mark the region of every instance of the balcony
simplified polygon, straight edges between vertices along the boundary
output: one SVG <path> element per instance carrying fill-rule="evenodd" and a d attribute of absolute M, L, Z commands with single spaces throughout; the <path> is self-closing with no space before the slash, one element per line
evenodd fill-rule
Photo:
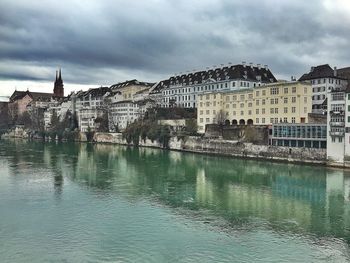
<path fill-rule="evenodd" d="M 344 110 L 331 110 L 330 113 L 330 115 L 339 115 L 343 116 L 345 114 Z"/>
<path fill-rule="evenodd" d="M 330 121 L 329 124 L 330 126 L 343 127 L 345 126 L 345 122 L 340 122 Z"/>
<path fill-rule="evenodd" d="M 330 131 L 329 134 L 330 136 L 337 137 L 344 137 L 344 133 L 345 135 L 344 131 Z"/>

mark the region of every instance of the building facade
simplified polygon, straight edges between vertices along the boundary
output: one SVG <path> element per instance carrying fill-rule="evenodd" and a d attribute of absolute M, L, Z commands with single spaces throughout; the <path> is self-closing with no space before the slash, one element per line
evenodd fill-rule
<path fill-rule="evenodd" d="M 271 134 L 269 140 L 269 144 L 275 146 L 294 147 L 317 148 L 326 148 L 327 144 L 327 124 L 309 124 L 301 123 L 297 124 L 289 123 L 276 123 L 272 125 Z"/>
<path fill-rule="evenodd" d="M 242 64 L 225 66 L 207 70 L 205 71 L 199 71 L 187 74 L 175 75 L 166 80 L 159 82 L 154 88 L 151 95 L 159 99 L 155 99 L 161 107 L 172 107 L 197 108 L 197 95 L 209 92 L 220 92 L 254 88 L 265 84 L 277 82 L 275 77 L 265 64 L 264 68 L 259 64 L 255 66 L 251 62 L 249 65 L 244 62 Z"/>
<path fill-rule="evenodd" d="M 206 124 L 244 125 L 249 124 L 266 125 L 276 123 L 308 123 L 308 114 L 312 109 L 312 95 L 311 84 L 307 82 L 293 81 L 295 82 L 282 82 L 260 86 L 253 88 L 240 90 L 221 92 L 209 92 L 199 95 L 197 101 L 198 109 L 197 124 L 199 133 L 204 133 Z"/>
<path fill-rule="evenodd" d="M 325 114 L 327 110 L 327 104 L 326 100 L 328 92 L 334 89 L 338 89 L 343 87 L 347 85 L 347 80 L 343 75 L 339 75 L 336 67 L 333 69 L 327 64 L 321 65 L 315 67 L 311 67 L 310 72 L 305 74 L 301 77 L 300 77 L 299 81 L 310 81 L 312 85 L 312 90 L 313 94 L 312 99 L 312 108 L 314 113 L 320 113 Z"/>

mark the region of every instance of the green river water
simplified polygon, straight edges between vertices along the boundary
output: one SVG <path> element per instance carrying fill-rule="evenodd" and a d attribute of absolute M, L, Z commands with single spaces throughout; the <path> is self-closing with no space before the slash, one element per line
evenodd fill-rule
<path fill-rule="evenodd" d="M 132 148 L 110 145 L 73 144 L 65 143 L 60 144 L 17 141 L 0 141 L 0 262 L 183 262 L 350 262 L 350 172 L 322 167 L 285 164 L 217 157 L 144 148 Z"/>

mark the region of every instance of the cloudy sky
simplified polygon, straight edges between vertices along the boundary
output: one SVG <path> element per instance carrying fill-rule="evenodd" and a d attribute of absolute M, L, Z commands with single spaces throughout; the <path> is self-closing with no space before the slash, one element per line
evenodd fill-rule
<path fill-rule="evenodd" d="M 155 81 L 167 78 L 175 73 L 184 72 L 195 69 L 201 69 L 230 62 L 237 64 L 243 61 L 266 64 L 278 78 L 289 78 L 292 74 L 298 77 L 313 65 L 328 63 L 332 66 L 342 67 L 350 66 L 350 0 L 344 0 L 194 0 L 59 0 L 45 0 L 41 1 L 29 0 L 0 0 L 0 95 L 10 95 L 17 86 L 18 90 L 52 91 L 56 68 L 61 66 L 67 94 L 71 90 L 112 84 L 134 78 L 143 81 Z"/>

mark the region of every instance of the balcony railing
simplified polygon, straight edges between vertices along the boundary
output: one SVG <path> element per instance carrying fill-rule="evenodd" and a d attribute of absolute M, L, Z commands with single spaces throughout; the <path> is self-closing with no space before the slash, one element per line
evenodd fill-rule
<path fill-rule="evenodd" d="M 329 135 L 332 136 L 339 137 L 343 137 L 345 133 L 343 132 L 345 131 L 329 131 Z"/>
<path fill-rule="evenodd" d="M 344 110 L 331 110 L 330 113 L 332 115 L 344 115 Z"/>
<path fill-rule="evenodd" d="M 339 122 L 331 121 L 329 122 L 330 126 L 344 127 L 345 126 L 345 122 Z"/>

